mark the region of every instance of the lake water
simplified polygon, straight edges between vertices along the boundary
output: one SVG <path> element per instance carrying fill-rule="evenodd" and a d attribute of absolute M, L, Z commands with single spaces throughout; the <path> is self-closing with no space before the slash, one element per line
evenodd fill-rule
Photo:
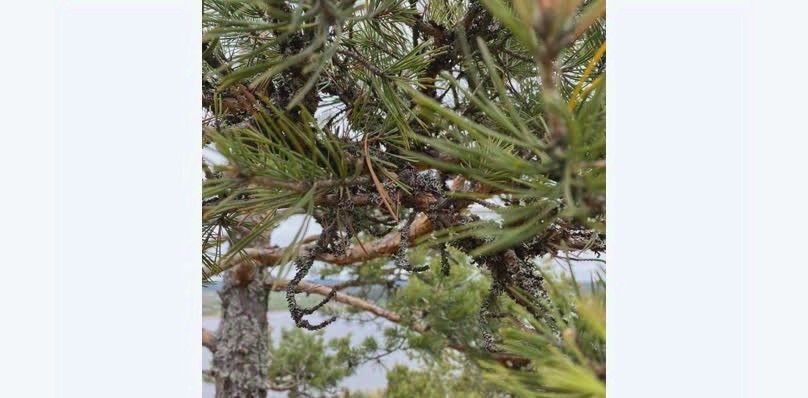
<path fill-rule="evenodd" d="M 396 352 L 380 359 L 382 363 L 367 363 L 360 366 L 352 376 L 343 379 L 339 387 L 354 390 L 376 390 L 386 387 L 386 369 L 398 364 L 402 364 L 411 367 L 417 367 L 416 363 L 408 358 L 404 352 Z M 325 340 L 351 335 L 353 343 L 358 344 L 368 336 L 376 338 L 379 342 L 383 342 L 383 330 L 392 325 L 389 321 L 379 320 L 371 322 L 358 322 L 340 319 L 323 329 Z M 273 342 L 280 341 L 281 330 L 287 328 L 294 328 L 295 326 L 288 312 L 268 312 Z M 203 327 L 214 332 L 219 326 L 220 318 L 203 318 Z M 203 398 L 213 398 L 215 394 L 215 388 L 213 384 L 203 383 Z M 207 349 L 203 349 L 202 368 L 209 369 L 212 355 Z M 285 397 L 286 393 L 270 392 L 267 397 Z M 315 314 L 310 316 L 311 320 L 318 322 L 325 318 Z"/>

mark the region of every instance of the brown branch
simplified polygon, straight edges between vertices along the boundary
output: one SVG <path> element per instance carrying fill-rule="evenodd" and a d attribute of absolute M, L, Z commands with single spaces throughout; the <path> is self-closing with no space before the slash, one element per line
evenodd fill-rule
<path fill-rule="evenodd" d="M 316 258 L 317 260 L 337 265 L 347 265 L 392 255 L 398 248 L 400 240 L 400 233 L 395 231 L 377 240 L 365 243 L 361 246 L 357 244 L 350 247 L 344 255 L 339 256 L 327 253 L 320 254 Z M 281 260 L 286 248 L 249 248 L 244 250 L 246 256 L 266 266 L 274 266 Z M 423 236 L 433 231 L 433 225 L 424 214 L 419 214 L 410 227 L 410 238 Z M 309 244 L 301 246 L 299 250 L 299 255 L 304 254 L 313 247 Z M 236 262 L 219 265 L 222 270 L 236 266 Z"/>
<path fill-rule="evenodd" d="M 311 235 L 304 238 L 301 242 L 303 244 L 312 243 L 316 242 L 319 238 L 319 234 L 317 235 Z"/>
<path fill-rule="evenodd" d="M 216 351 L 217 345 L 216 337 L 212 332 L 208 330 L 203 328 L 202 331 L 202 345 L 210 350 L 212 353 Z"/>
<path fill-rule="evenodd" d="M 518 53 L 505 47 L 501 47 L 500 49 L 508 55 L 524 62 L 530 63 L 534 63 L 536 61 L 535 60 L 527 56 Z"/>
<path fill-rule="evenodd" d="M 312 189 L 318 190 L 320 189 L 327 190 L 340 187 L 375 184 L 377 180 L 371 168 L 367 168 L 370 174 L 347 179 L 325 179 L 312 182 L 293 182 L 278 180 L 271 177 L 262 176 L 242 177 L 246 183 L 268 188 L 275 188 L 298 193 L 306 193 Z M 349 199 L 355 205 L 362 206 L 366 205 L 377 204 L 370 195 L 355 194 L 348 199 L 336 193 L 321 192 L 316 195 L 314 199 L 316 205 L 334 205 Z M 439 200 L 431 193 L 419 192 L 413 195 L 405 195 L 399 198 L 404 205 L 411 205 L 418 210 L 424 210 Z M 379 194 L 386 193 L 383 189 Z M 204 210 L 210 207 L 203 207 Z"/>
<path fill-rule="evenodd" d="M 440 42 L 445 41 L 445 37 L 447 34 L 446 29 L 435 23 L 430 21 L 425 22 L 421 15 L 416 15 L 414 22 L 410 26 L 413 28 L 418 29 L 418 31 L 432 37 L 436 42 Z"/>
<path fill-rule="evenodd" d="M 588 262 L 597 262 L 606 263 L 606 260 L 601 259 L 597 258 L 580 258 L 576 257 L 560 256 L 555 256 L 555 258 L 571 261 Z"/>
<path fill-rule="evenodd" d="M 394 231 L 381 238 L 374 241 L 351 245 L 342 256 L 328 253 L 322 253 L 316 256 L 316 260 L 340 266 L 346 266 L 392 255 L 398 250 L 401 237 L 399 231 Z M 265 266 L 276 266 L 281 261 L 287 248 L 272 247 L 274 248 L 248 248 L 243 250 L 244 256 L 233 256 L 231 261 L 220 265 L 218 270 L 223 271 L 245 262 L 245 257 Z M 551 232 L 551 236 L 545 244 L 557 250 L 567 251 L 572 250 L 591 250 L 597 252 L 605 252 L 605 243 L 587 236 L 579 236 L 555 237 L 556 233 Z M 435 227 L 425 214 L 419 213 L 411 225 L 409 232 L 410 239 L 414 240 L 435 231 Z M 307 253 L 314 245 L 310 243 L 299 246 L 298 256 Z M 305 240 L 309 241 L 316 237 L 309 237 Z M 209 274 L 213 274 L 212 270 L 206 270 Z"/>
<path fill-rule="evenodd" d="M 396 313 L 383 308 L 370 302 L 357 297 L 337 292 L 333 300 L 373 314 L 398 324 L 402 324 L 402 319 L 400 315 Z M 326 296 L 331 293 L 332 287 L 322 285 L 305 281 L 301 281 L 298 285 L 298 291 L 305 293 L 316 294 Z M 276 278 L 272 278 L 266 281 L 274 291 L 285 291 L 289 281 L 284 279 Z M 422 333 L 428 330 L 426 326 L 419 324 L 407 325 L 415 331 Z"/>
<path fill-rule="evenodd" d="M 338 53 L 345 56 L 353 59 L 363 67 L 378 77 L 385 79 L 389 78 L 385 73 L 385 72 L 357 53 L 349 50 L 339 50 Z"/>
<path fill-rule="evenodd" d="M 336 293 L 333 299 L 335 301 L 375 315 L 402 326 L 407 327 L 412 330 L 419 333 L 425 333 L 430 330 L 430 326 L 420 323 L 407 323 L 399 314 L 381 307 L 375 304 L 360 298 L 342 293 Z M 322 285 L 305 281 L 301 281 L 298 285 L 298 291 L 305 293 L 316 294 L 326 296 L 331 293 L 332 287 Z M 495 359 L 500 362 L 507 365 L 522 365 L 528 362 L 525 358 L 503 354 L 494 354 Z M 273 278 L 266 281 L 273 291 L 284 291 L 289 282 L 288 280 L 276 278 Z M 450 343 L 446 346 L 459 352 L 465 352 L 469 351 L 469 347 L 455 343 Z"/>
<path fill-rule="evenodd" d="M 275 179 L 271 177 L 261 176 L 254 176 L 245 179 L 248 185 L 254 185 L 266 188 L 276 188 L 288 191 L 303 193 L 307 192 L 312 186 L 306 183 L 284 181 Z"/>
<path fill-rule="evenodd" d="M 347 280 L 343 282 L 337 283 L 330 287 L 336 290 L 342 290 L 353 287 L 359 287 L 379 285 L 385 285 L 389 282 L 387 280 L 381 279 L 364 280 L 360 279 L 355 279 L 351 280 Z M 397 270 L 394 268 L 384 269 L 386 275 L 394 272 Z"/>
<path fill-rule="evenodd" d="M 348 179 L 325 179 L 312 182 L 290 182 L 275 179 L 271 177 L 261 176 L 254 176 L 246 178 L 247 183 L 269 188 L 278 188 L 289 191 L 301 193 L 305 193 L 312 189 L 328 189 L 340 186 L 350 186 L 367 184 L 370 180 L 368 176 L 364 176 Z"/>

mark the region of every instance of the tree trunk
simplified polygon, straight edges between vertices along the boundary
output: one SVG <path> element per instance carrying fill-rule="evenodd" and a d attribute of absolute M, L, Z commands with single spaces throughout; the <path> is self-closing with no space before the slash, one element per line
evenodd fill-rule
<path fill-rule="evenodd" d="M 242 266 L 228 271 L 224 275 L 223 286 L 219 293 L 222 307 L 222 319 L 216 335 L 216 347 L 212 362 L 212 369 L 216 387 L 216 398 L 266 398 L 268 383 L 268 332 L 267 307 L 268 291 L 262 279 L 254 274 L 261 272 L 251 267 Z"/>

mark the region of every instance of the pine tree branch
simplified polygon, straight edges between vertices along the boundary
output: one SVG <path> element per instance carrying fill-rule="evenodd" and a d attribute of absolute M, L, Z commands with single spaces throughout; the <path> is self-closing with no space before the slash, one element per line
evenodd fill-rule
<path fill-rule="evenodd" d="M 411 323 L 406 321 L 400 314 L 386 309 L 366 300 L 353 296 L 342 293 L 337 293 L 332 300 L 375 315 L 419 333 L 425 333 L 431 330 L 429 326 L 419 322 Z M 326 296 L 332 292 L 332 287 L 322 285 L 305 281 L 301 281 L 298 285 L 299 291 L 304 293 L 315 294 Z M 503 354 L 495 354 L 495 359 L 500 362 L 506 364 L 515 364 L 522 365 L 528 362 L 526 359 L 519 357 Z M 289 282 L 288 280 L 279 278 L 268 278 L 267 283 L 273 291 L 284 291 Z M 450 343 L 446 346 L 459 352 L 469 352 L 470 348 L 461 344 L 454 343 Z"/>
<path fill-rule="evenodd" d="M 392 255 L 398 249 L 401 237 L 398 231 L 394 231 L 379 239 L 371 242 L 353 245 L 347 250 L 345 255 L 338 256 L 323 253 L 316 256 L 314 259 L 338 265 L 346 265 Z M 232 260 L 218 265 L 216 270 L 204 268 L 203 275 L 213 276 L 241 264 L 249 264 L 256 262 L 265 266 L 274 266 L 283 258 L 288 248 L 246 248 L 241 255 L 230 256 L 226 254 L 224 257 Z M 439 198 L 429 193 L 422 192 L 404 197 L 399 197 L 402 203 L 410 206 L 414 209 L 426 210 L 431 206 L 438 202 Z M 414 239 L 432 232 L 434 227 L 428 218 L 423 214 L 419 214 L 410 227 L 410 238 Z M 315 200 L 318 205 L 336 204 L 343 200 L 338 194 L 327 194 Z M 364 195 L 353 195 L 351 199 L 355 205 L 362 205 L 374 203 L 370 196 Z M 454 180 L 451 187 L 453 191 L 462 190 L 464 178 L 458 175 Z M 300 246 L 297 256 L 306 254 L 314 245 L 310 243 Z M 463 206 L 456 206 L 458 210 L 471 202 L 467 200 Z"/>
<path fill-rule="evenodd" d="M 202 330 L 202 345 L 210 350 L 212 353 L 216 351 L 217 345 L 217 341 L 214 333 L 204 328 Z"/>
<path fill-rule="evenodd" d="M 386 75 L 385 72 L 357 53 L 349 50 L 339 50 L 338 53 L 345 56 L 353 59 L 366 69 L 371 72 L 378 77 L 385 79 L 389 79 L 389 76 Z"/>
<path fill-rule="evenodd" d="M 402 324 L 403 320 L 399 314 L 381 307 L 373 303 L 357 297 L 338 292 L 332 300 L 350 306 L 386 319 L 397 324 Z M 298 292 L 328 296 L 334 288 L 327 286 L 305 281 L 301 281 L 298 285 Z M 266 282 L 274 291 L 285 291 L 289 283 L 289 280 L 278 278 L 268 278 Z M 407 325 L 413 330 L 421 333 L 428 330 L 427 326 L 420 324 Z"/>
<path fill-rule="evenodd" d="M 399 248 L 401 237 L 399 231 L 394 231 L 379 239 L 361 244 L 355 244 L 346 250 L 345 255 L 336 255 L 328 253 L 322 253 L 316 256 L 316 260 L 335 265 L 346 266 L 379 258 L 392 256 Z M 581 231 L 567 228 L 559 230 L 548 230 L 547 235 L 540 240 L 540 244 L 547 248 L 565 252 L 570 250 L 602 252 L 606 250 L 605 242 L 593 238 L 589 231 Z M 283 258 L 288 248 L 272 247 L 274 248 L 248 248 L 243 250 L 243 256 L 232 256 L 233 260 L 227 263 L 219 264 L 219 272 L 206 271 L 213 275 L 233 267 L 253 261 L 264 266 L 276 266 Z M 426 215 L 422 213 L 417 215 L 410 227 L 410 239 L 414 240 L 435 231 L 435 227 Z M 298 250 L 298 256 L 306 253 L 313 247 L 312 243 L 302 244 Z M 305 239 L 310 242 L 316 238 L 312 236 Z"/>
<path fill-rule="evenodd" d="M 247 183 L 269 188 L 278 188 L 289 191 L 300 193 L 305 193 L 312 189 L 329 189 L 341 186 L 351 186 L 367 184 L 370 180 L 368 176 L 361 176 L 349 179 L 328 179 L 318 180 L 311 182 L 292 182 L 284 181 L 269 177 L 261 176 L 253 176 L 246 179 Z"/>
<path fill-rule="evenodd" d="M 366 280 L 358 279 L 354 279 L 338 283 L 331 286 L 333 289 L 338 291 L 347 289 L 353 287 L 359 287 L 379 285 L 386 285 L 389 281 L 382 279 Z M 385 269 L 385 274 L 393 273 L 397 269 L 393 268 L 388 268 L 390 269 Z"/>
<path fill-rule="evenodd" d="M 341 256 L 325 253 L 316 256 L 316 260 L 338 265 L 349 265 L 391 255 L 398 249 L 401 237 L 399 231 L 394 231 L 379 239 L 371 242 L 366 242 L 361 245 L 353 245 Z M 280 261 L 287 248 L 249 248 L 244 250 L 245 256 L 265 266 L 274 266 Z M 423 214 L 419 214 L 410 227 L 410 237 L 415 238 L 425 235 L 433 231 L 433 226 L 429 219 Z M 309 251 L 313 245 L 308 244 L 300 247 L 299 253 L 303 254 Z M 237 263 L 219 265 L 222 270 L 234 267 Z"/>

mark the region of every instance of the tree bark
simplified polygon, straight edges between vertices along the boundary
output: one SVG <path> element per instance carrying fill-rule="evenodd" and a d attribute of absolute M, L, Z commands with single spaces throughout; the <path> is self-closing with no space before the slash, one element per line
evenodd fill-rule
<path fill-rule="evenodd" d="M 268 327 L 267 310 L 268 290 L 260 277 L 256 277 L 253 273 L 262 272 L 251 267 L 237 267 L 224 273 L 223 285 L 219 293 L 222 307 L 222 319 L 216 334 L 215 347 L 212 363 L 212 369 L 216 387 L 216 398 L 266 398 L 268 386 Z"/>

